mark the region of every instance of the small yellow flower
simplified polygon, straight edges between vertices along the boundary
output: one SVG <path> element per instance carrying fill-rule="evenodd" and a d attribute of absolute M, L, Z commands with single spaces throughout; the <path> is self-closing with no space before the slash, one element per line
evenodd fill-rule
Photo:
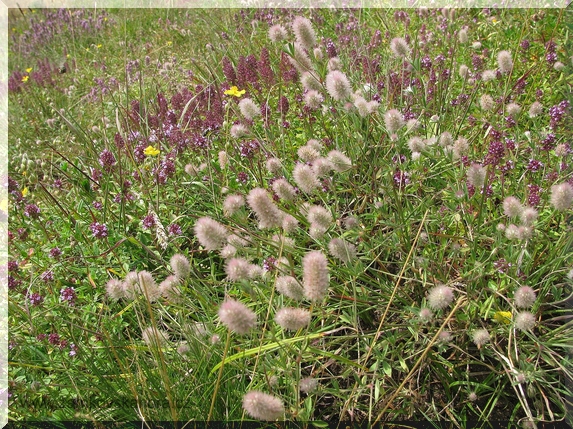
<path fill-rule="evenodd" d="M 85 48 L 86 52 L 90 52 L 90 49 L 89 48 Z"/>
<path fill-rule="evenodd" d="M 144 154 L 147 156 L 155 156 L 159 155 L 160 151 L 161 150 L 157 149 L 150 145 L 144 149 Z"/>
<path fill-rule="evenodd" d="M 239 90 L 236 86 L 232 86 L 229 90 L 224 91 L 224 94 L 227 95 L 232 95 L 237 97 L 241 97 L 247 91 L 243 90 Z"/>
<path fill-rule="evenodd" d="M 26 187 L 22 190 L 21 195 L 22 193 L 22 197 L 26 197 L 28 195 L 29 191 L 30 190 Z"/>
<path fill-rule="evenodd" d="M 500 323 L 508 324 L 511 322 L 512 314 L 511 312 L 503 311 L 497 311 L 494 315 L 493 319 L 497 322 Z"/>
<path fill-rule="evenodd" d="M 22 82 L 27 82 L 29 78 L 29 76 L 25 75 L 27 76 L 23 76 L 22 78 Z"/>
<path fill-rule="evenodd" d="M 102 44 L 99 44 L 96 46 L 99 50 L 102 46 Z"/>
<path fill-rule="evenodd" d="M 173 42 L 171 41 L 167 41 L 167 46 L 171 46 Z"/>
<path fill-rule="evenodd" d="M 34 69 L 31 67 L 29 68 L 28 69 L 27 67 L 26 72 L 29 73 Z"/>

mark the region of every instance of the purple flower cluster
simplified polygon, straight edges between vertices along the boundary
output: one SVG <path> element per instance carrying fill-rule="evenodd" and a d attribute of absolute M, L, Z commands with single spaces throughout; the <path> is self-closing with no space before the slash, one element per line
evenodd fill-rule
<path fill-rule="evenodd" d="M 92 232 L 94 238 L 100 239 L 104 238 L 108 236 L 108 229 L 106 225 L 98 222 L 94 222 L 90 225 L 90 229 Z"/>
<path fill-rule="evenodd" d="M 167 229 L 169 234 L 170 235 L 174 235 L 179 236 L 177 235 L 182 235 L 182 228 L 177 224 L 170 224 Z"/>
<path fill-rule="evenodd" d="M 397 168 L 394 173 L 393 176 L 394 185 L 399 189 L 403 189 L 406 185 L 410 183 L 410 174 Z"/>
<path fill-rule="evenodd" d="M 28 204 L 27 206 L 26 204 L 24 211 L 24 215 L 32 219 L 38 219 L 41 213 L 40 209 L 37 205 L 33 204 Z"/>
<path fill-rule="evenodd" d="M 30 304 L 34 306 L 38 306 L 42 304 L 44 300 L 44 298 L 38 293 L 34 293 L 30 295 L 29 295 L 28 299 L 29 299 Z"/>
<path fill-rule="evenodd" d="M 551 107 L 549 110 L 550 120 L 550 128 L 555 129 L 561 122 L 563 118 L 568 112 L 570 104 L 568 100 L 564 100 L 556 105 Z"/>
<path fill-rule="evenodd" d="M 248 159 L 252 159 L 253 157 L 258 151 L 260 147 L 259 143 L 255 140 L 249 140 L 251 141 L 246 141 L 241 143 L 239 148 L 241 156 L 246 158 Z"/>
<path fill-rule="evenodd" d="M 60 290 L 60 301 L 65 302 L 67 301 L 70 306 L 73 306 L 77 297 L 76 294 L 74 287 L 67 287 Z"/>
<path fill-rule="evenodd" d="M 110 172 L 113 168 L 117 162 L 112 152 L 107 149 L 104 149 L 100 154 L 99 159 L 99 163 L 104 170 L 105 171 Z"/>
<path fill-rule="evenodd" d="M 150 215 L 145 216 L 142 222 L 142 225 L 144 229 L 151 229 L 156 226 L 156 222 L 155 217 L 153 214 L 148 214 Z"/>

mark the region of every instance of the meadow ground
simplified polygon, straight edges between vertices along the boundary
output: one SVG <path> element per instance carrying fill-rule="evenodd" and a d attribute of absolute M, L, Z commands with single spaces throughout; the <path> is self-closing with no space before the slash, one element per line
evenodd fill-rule
<path fill-rule="evenodd" d="M 442 422 L 506 421 L 507 427 L 534 427 L 543 422 L 571 422 L 572 392 L 571 302 L 573 274 L 572 20 L 570 9 L 338 9 L 208 9 L 53 9 L 12 11 L 9 24 L 9 317 L 9 418 L 13 421 L 46 420 L 126 421 L 133 420 L 187 421 L 274 420 L 310 421 L 319 428 L 338 421 L 369 423 L 406 420 Z"/>

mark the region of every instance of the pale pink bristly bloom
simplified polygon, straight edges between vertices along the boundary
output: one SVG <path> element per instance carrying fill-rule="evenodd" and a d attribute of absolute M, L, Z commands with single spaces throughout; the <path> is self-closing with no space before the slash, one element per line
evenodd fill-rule
<path fill-rule="evenodd" d="M 349 170 L 352 166 L 352 161 L 343 153 L 337 150 L 332 150 L 327 154 L 327 158 L 331 163 L 334 170 L 338 172 L 343 172 Z"/>
<path fill-rule="evenodd" d="M 304 291 L 302 287 L 299 283 L 294 277 L 290 276 L 278 276 L 275 281 L 275 286 L 277 290 L 282 294 L 294 300 L 299 301 L 303 299 L 304 295 Z"/>
<path fill-rule="evenodd" d="M 254 188 L 249 193 L 247 197 L 247 201 L 252 210 L 254 211 L 256 216 L 259 221 L 259 228 L 272 228 L 281 226 L 284 214 L 275 204 L 269 196 L 266 190 L 259 188 Z"/>
<path fill-rule="evenodd" d="M 256 105 L 252 99 L 248 98 L 243 98 L 239 103 L 239 108 L 242 115 L 247 119 L 252 121 L 257 116 L 261 115 L 260 107 Z"/>
<path fill-rule="evenodd" d="M 171 267 L 177 278 L 182 279 L 187 279 L 189 276 L 191 271 L 190 264 L 189 260 L 185 256 L 181 254 L 174 254 L 170 260 Z"/>
<path fill-rule="evenodd" d="M 232 194 L 234 195 L 228 195 L 225 199 L 223 203 L 223 211 L 226 216 L 231 216 L 243 207 L 245 203 L 244 197 L 240 195 Z"/>
<path fill-rule="evenodd" d="M 311 319 L 311 315 L 309 311 L 304 309 L 296 308 L 282 308 L 277 311 L 275 318 L 276 323 L 284 329 L 286 330 L 295 331 L 307 327 L 309 324 Z"/>
<path fill-rule="evenodd" d="M 296 197 L 296 191 L 294 187 L 288 183 L 288 181 L 284 178 L 279 178 L 273 182 L 272 187 L 274 192 L 282 199 L 286 201 L 293 201 Z"/>
<path fill-rule="evenodd" d="M 410 49 L 405 39 L 403 38 L 395 38 L 393 39 L 392 39 L 390 44 L 390 48 L 395 57 L 405 57 L 409 55 Z"/>
<path fill-rule="evenodd" d="M 297 42 L 301 44 L 306 50 L 311 51 L 314 46 L 316 42 L 316 36 L 310 20 L 302 16 L 298 16 L 294 18 L 292 24 L 292 28 L 296 38 Z"/>
<path fill-rule="evenodd" d="M 293 170 L 293 178 L 299 189 L 308 194 L 311 194 L 316 191 L 316 189 L 320 187 L 320 183 L 318 179 L 316 174 L 312 168 L 306 164 L 298 163 Z"/>
<path fill-rule="evenodd" d="M 390 134 L 394 133 L 406 124 L 405 123 L 404 118 L 401 112 L 396 109 L 391 109 L 386 112 L 384 116 L 384 120 L 386 128 Z"/>
<path fill-rule="evenodd" d="M 200 244 L 207 250 L 217 250 L 221 248 L 225 245 L 228 232 L 224 226 L 210 217 L 203 217 L 198 219 L 194 227 L 195 234 Z"/>
<path fill-rule="evenodd" d="M 356 247 L 352 244 L 340 238 L 333 238 L 329 243 L 328 248 L 330 254 L 345 263 L 349 263 L 356 258 Z"/>
<path fill-rule="evenodd" d="M 439 285 L 431 289 L 428 295 L 427 301 L 429 306 L 433 309 L 443 309 L 450 305 L 454 298 L 453 291 L 450 287 L 443 285 Z"/>
<path fill-rule="evenodd" d="M 233 258 L 228 260 L 225 267 L 225 271 L 229 280 L 234 281 L 247 280 L 251 269 L 251 265 L 246 259 L 242 258 Z"/>
<path fill-rule="evenodd" d="M 268 31 L 268 36 L 271 41 L 275 43 L 278 42 L 285 40 L 287 37 L 287 32 L 285 28 L 281 25 L 280 24 L 276 24 L 276 25 L 271 26 Z"/>
<path fill-rule="evenodd" d="M 243 408 L 250 416 L 256 419 L 268 421 L 273 421 L 282 417 L 285 411 L 283 403 L 280 399 L 272 395 L 257 391 L 249 391 L 243 398 Z"/>
<path fill-rule="evenodd" d="M 504 214 L 508 217 L 516 217 L 520 216 L 524 209 L 524 207 L 520 201 L 515 197 L 509 196 L 504 199 L 503 204 L 503 208 Z"/>
<path fill-rule="evenodd" d="M 314 302 L 320 301 L 327 295 L 329 282 L 329 277 L 326 257 L 319 251 L 311 251 L 304 256 L 302 264 L 303 266 L 303 286 L 305 297 Z"/>
<path fill-rule="evenodd" d="M 335 70 L 328 73 L 326 79 L 326 87 L 329 94 L 333 98 L 338 101 L 343 101 L 349 98 L 352 94 L 351 86 L 345 74 L 337 70 Z"/>
<path fill-rule="evenodd" d="M 256 314 L 245 305 L 239 301 L 228 299 L 222 303 L 219 309 L 218 314 L 220 321 L 230 330 L 240 335 L 246 334 L 256 326 Z"/>
<path fill-rule="evenodd" d="M 497 60 L 500 71 L 504 74 L 510 73 L 512 71 L 513 65 L 512 57 L 510 52 L 505 50 L 504 51 L 500 51 L 497 56 Z"/>
<path fill-rule="evenodd" d="M 559 211 L 564 211 L 571 207 L 573 200 L 573 186 L 565 181 L 564 183 L 553 185 L 551 188 L 551 194 L 550 201 L 554 208 Z"/>

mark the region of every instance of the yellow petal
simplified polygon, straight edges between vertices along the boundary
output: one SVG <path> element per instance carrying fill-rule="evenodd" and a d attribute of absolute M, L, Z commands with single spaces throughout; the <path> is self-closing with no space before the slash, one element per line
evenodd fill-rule
<path fill-rule="evenodd" d="M 26 197 L 28 195 L 29 191 L 30 190 L 26 187 L 22 190 L 21 195 L 22 193 L 22 197 Z"/>
<path fill-rule="evenodd" d="M 493 319 L 497 322 L 500 323 L 508 324 L 511 322 L 512 314 L 511 312 L 503 311 L 497 311 L 494 315 Z"/>
<path fill-rule="evenodd" d="M 147 156 L 155 156 L 159 154 L 160 152 L 160 150 L 155 148 L 151 145 L 144 149 L 144 154 Z"/>

